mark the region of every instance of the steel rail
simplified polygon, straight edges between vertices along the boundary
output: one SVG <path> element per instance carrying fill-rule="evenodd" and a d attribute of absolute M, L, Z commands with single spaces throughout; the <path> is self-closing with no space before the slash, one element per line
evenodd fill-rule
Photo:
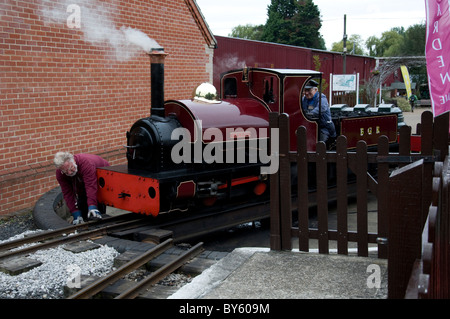
<path fill-rule="evenodd" d="M 101 225 L 107 223 L 119 221 L 125 218 L 122 216 L 132 216 L 130 212 L 130 215 L 121 215 L 113 217 L 109 217 L 96 221 L 89 221 L 85 223 L 76 225 L 68 226 L 60 229 L 47 231 L 42 232 L 27 236 L 23 238 L 10 241 L 0 244 L 0 252 L 22 246 L 22 245 L 35 242 L 46 240 L 69 233 L 71 233 L 80 230 L 85 230 L 94 225 Z"/>
<path fill-rule="evenodd" d="M 162 253 L 169 248 L 173 246 L 173 239 L 169 239 L 164 242 L 160 244 L 148 251 L 140 255 L 106 276 L 101 278 L 94 282 L 90 285 L 82 289 L 76 293 L 68 297 L 67 299 L 87 299 L 93 296 L 121 278 L 145 264 Z"/>
<path fill-rule="evenodd" d="M 136 224 L 142 223 L 142 220 L 134 220 L 112 225 L 110 225 L 89 231 L 82 232 L 78 234 L 74 234 L 60 238 L 53 239 L 36 245 L 25 247 L 17 250 L 9 251 L 0 254 L 0 260 L 2 259 L 24 254 L 34 252 L 38 250 L 45 249 L 60 245 L 66 243 L 77 241 L 108 234 L 110 232 L 116 231 L 122 229 L 126 229 L 131 227 L 135 227 Z"/>
<path fill-rule="evenodd" d="M 134 286 L 125 291 L 114 299 L 132 299 L 138 296 L 141 291 L 145 289 L 149 286 L 155 284 L 180 267 L 188 260 L 194 256 L 200 253 L 203 249 L 202 250 L 203 243 L 201 242 L 196 245 L 178 257 L 173 261 L 160 268 L 149 276 L 144 279 L 140 281 Z"/>
<path fill-rule="evenodd" d="M 203 214 L 197 214 L 193 216 L 187 217 L 174 221 L 159 224 L 157 227 L 159 228 L 173 231 L 173 236 L 175 243 L 177 243 L 214 232 L 232 227 L 237 225 L 256 220 L 270 217 L 270 207 L 267 201 L 254 203 L 243 204 L 233 208 L 226 208 L 225 206 L 223 210 L 212 212 L 206 212 Z"/>

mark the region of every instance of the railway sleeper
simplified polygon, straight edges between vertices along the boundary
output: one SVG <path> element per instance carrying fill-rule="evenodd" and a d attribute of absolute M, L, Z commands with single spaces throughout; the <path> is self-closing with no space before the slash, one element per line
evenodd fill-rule
<path fill-rule="evenodd" d="M 133 229 L 125 230 L 118 232 L 111 233 L 111 236 L 123 239 L 127 239 L 135 241 L 153 243 L 157 244 L 161 243 L 170 238 L 173 238 L 173 231 L 157 228 L 150 226 L 146 226 Z"/>
<path fill-rule="evenodd" d="M 180 288 L 173 286 L 168 286 L 156 284 L 144 292 L 140 293 L 136 299 L 166 299 Z M 133 287 L 137 283 L 130 280 L 122 279 L 107 287 L 101 292 L 96 296 L 105 299 L 113 299 L 120 295 L 122 292 L 127 290 Z"/>
<path fill-rule="evenodd" d="M 93 297 L 95 299 L 113 299 L 119 295 L 125 290 L 130 289 L 136 282 L 132 280 L 126 279 L 120 279 L 114 283 L 104 289 Z M 172 286 L 166 286 L 158 284 L 150 288 L 145 292 L 138 295 L 137 299 L 165 299 L 177 291 L 179 288 Z M 92 284 L 100 278 L 96 276 L 81 275 L 80 282 L 80 288 L 72 288 L 64 285 L 64 296 L 68 297 L 76 293 L 80 290 Z"/>
<path fill-rule="evenodd" d="M 213 265 L 219 260 L 227 255 L 227 252 L 204 251 L 201 254 L 187 262 L 174 272 L 176 274 L 182 274 L 193 277 L 198 275 Z M 158 269 L 177 258 L 177 257 L 187 250 L 183 248 L 173 247 L 139 268 L 137 271 L 150 273 Z M 123 292 L 135 285 L 137 281 L 123 278 L 105 288 L 92 298 L 111 299 L 117 297 Z M 138 295 L 137 299 L 165 299 L 177 291 L 179 287 L 161 284 L 161 282 L 152 286 Z M 142 251 L 128 250 L 116 257 L 114 263 L 114 267 L 118 268 L 122 266 L 142 254 Z M 64 293 L 66 297 L 70 296 L 74 294 L 95 282 L 100 278 L 93 276 L 86 276 L 82 275 L 81 278 L 80 288 L 74 288 L 64 287 Z"/>
<path fill-rule="evenodd" d="M 183 273 L 195 276 L 196 275 L 200 274 L 205 270 L 214 264 L 220 259 L 228 254 L 226 253 L 206 251 L 199 256 L 194 258 L 190 261 L 182 266 L 179 271 Z M 171 261 L 173 261 L 177 256 L 181 254 L 183 250 L 175 247 L 170 249 L 141 267 L 151 271 L 157 269 Z M 123 253 L 116 257 L 114 261 L 114 267 L 118 268 L 135 258 L 139 256 L 142 252 L 129 250 Z"/>
<path fill-rule="evenodd" d="M 133 287 L 136 283 L 136 281 L 128 279 L 119 279 L 119 280 L 105 288 L 100 292 L 96 294 L 93 298 L 96 299 L 113 299 L 119 295 L 124 291 Z M 136 299 L 165 299 L 177 291 L 180 287 L 163 285 L 158 283 L 139 295 Z M 89 286 L 100 278 L 96 276 L 81 275 L 80 282 L 80 288 L 73 288 L 66 286 L 63 287 L 64 295 L 66 298 L 73 295 L 82 289 Z"/>
<path fill-rule="evenodd" d="M 12 276 L 15 276 L 28 271 L 43 264 L 39 261 L 28 257 L 19 256 L 21 257 L 15 257 L 7 259 L 0 261 L 0 271 Z"/>
<path fill-rule="evenodd" d="M 39 261 L 26 256 L 13 256 L 15 257 L 8 258 L 4 260 L 0 260 L 0 271 L 12 276 L 15 276 L 28 271 L 34 268 L 41 266 L 42 262 Z M 91 242 L 85 241 L 76 242 L 68 243 L 63 246 L 64 249 L 73 253 L 79 253 L 94 249 L 100 248 L 100 245 Z"/>
<path fill-rule="evenodd" d="M 84 241 L 81 241 L 77 242 L 69 243 L 65 245 L 64 245 L 63 249 L 69 251 L 73 253 L 80 253 L 91 250 L 100 248 L 102 246 L 100 245 L 92 242 Z"/>

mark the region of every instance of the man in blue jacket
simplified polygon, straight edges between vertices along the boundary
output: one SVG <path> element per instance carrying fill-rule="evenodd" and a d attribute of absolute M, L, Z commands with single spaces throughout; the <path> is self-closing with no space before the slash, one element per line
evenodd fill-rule
<path fill-rule="evenodd" d="M 330 137 L 335 139 L 336 135 L 336 130 L 333 122 L 332 121 L 331 114 L 328 102 L 326 96 L 318 91 L 319 84 L 315 80 L 310 80 L 306 85 L 304 89 L 304 96 L 302 99 L 302 108 L 305 115 L 310 119 L 318 119 L 319 123 L 319 141 L 322 141 L 326 143 L 329 142 Z M 319 112 L 319 95 L 320 93 L 321 105 L 321 109 Z"/>

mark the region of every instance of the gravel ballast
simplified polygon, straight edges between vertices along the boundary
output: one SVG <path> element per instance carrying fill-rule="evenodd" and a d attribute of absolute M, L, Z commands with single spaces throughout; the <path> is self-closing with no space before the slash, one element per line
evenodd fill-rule
<path fill-rule="evenodd" d="M 101 244 L 99 248 L 79 253 L 73 253 L 64 249 L 63 246 L 39 251 L 26 256 L 29 258 L 40 261 L 42 265 L 15 276 L 0 272 L 0 299 L 59 299 L 64 298 L 63 287 L 69 282 L 73 284 L 75 281 L 74 276 L 81 275 L 97 276 L 101 277 L 109 273 L 113 266 L 114 258 L 120 254 L 113 248 Z M 42 231 L 35 228 L 31 214 L 20 216 L 14 216 L 9 219 L 0 221 L 0 243 L 21 238 L 29 234 L 33 234 Z"/>
<path fill-rule="evenodd" d="M 22 233 L 29 230 L 37 230 L 38 228 L 35 224 L 31 212 L 26 214 L 14 216 L 6 219 L 0 219 L 0 241 L 5 240 L 11 237 Z"/>
<path fill-rule="evenodd" d="M 27 256 L 28 258 L 40 261 L 42 265 L 15 276 L 0 272 L 0 298 L 5 299 L 59 299 L 64 298 L 64 294 L 63 287 L 68 284 L 76 284 L 75 276 L 81 275 L 96 276 L 101 277 L 107 275 L 111 270 L 113 266 L 114 258 L 120 254 L 113 248 L 106 246 L 100 246 L 99 248 L 79 253 L 72 253 L 61 246 L 59 247 L 42 250 Z M 22 237 L 27 234 L 35 233 L 37 231 L 27 231 L 24 233 L 13 237 L 10 239 L 17 239 Z"/>
<path fill-rule="evenodd" d="M 79 253 L 74 253 L 64 249 L 67 245 L 38 251 L 34 253 L 26 255 L 27 258 L 41 262 L 41 265 L 18 275 L 13 275 L 0 271 L 0 299 L 63 299 L 67 297 L 64 293 L 64 287 L 68 285 L 75 285 L 75 276 L 91 276 L 102 277 L 115 270 L 114 259 L 121 254 L 115 249 L 106 245 L 100 245 L 96 244 L 99 248 Z M 33 215 L 29 214 L 15 216 L 5 219 L 0 219 L 0 243 L 17 239 L 43 231 L 34 224 Z M 172 273 L 157 284 L 179 288 L 192 280 L 190 275 Z M 127 280 L 138 281 L 150 272 L 140 269 L 126 276 Z M 0 259 L 0 269 L 2 262 Z"/>

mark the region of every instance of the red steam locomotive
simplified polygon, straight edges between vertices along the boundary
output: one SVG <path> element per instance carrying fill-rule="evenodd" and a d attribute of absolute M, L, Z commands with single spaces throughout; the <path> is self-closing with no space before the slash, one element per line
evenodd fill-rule
<path fill-rule="evenodd" d="M 217 99 L 215 90 L 206 84 L 198 87 L 192 100 L 164 100 L 164 61 L 166 54 L 163 50 L 154 50 L 150 53 L 151 61 L 151 77 L 152 101 L 151 116 L 137 121 L 127 133 L 127 155 L 128 164 L 97 169 L 99 203 L 137 213 L 154 216 L 175 210 L 187 210 L 191 207 L 210 206 L 221 200 L 229 203 L 233 200 L 253 196 L 267 197 L 268 174 L 277 168 L 277 131 L 269 131 L 269 112 L 288 113 L 290 120 L 291 135 L 295 135 L 296 127 L 306 126 L 308 134 L 307 150 L 314 150 L 318 137 L 318 122 L 308 118 L 302 113 L 301 102 L 304 85 L 312 78 L 323 80 L 320 72 L 308 70 L 246 68 L 225 73 L 221 79 L 221 97 Z M 368 107 L 359 107 L 349 110 L 344 107 L 334 107 L 333 118 L 338 134 L 343 133 L 347 136 L 350 148 L 356 146 L 357 141 L 363 139 L 370 145 L 375 144 L 379 136 L 386 135 L 392 143 L 397 142 L 398 114 L 371 112 Z M 295 139 L 291 137 L 291 151 L 296 149 Z"/>

